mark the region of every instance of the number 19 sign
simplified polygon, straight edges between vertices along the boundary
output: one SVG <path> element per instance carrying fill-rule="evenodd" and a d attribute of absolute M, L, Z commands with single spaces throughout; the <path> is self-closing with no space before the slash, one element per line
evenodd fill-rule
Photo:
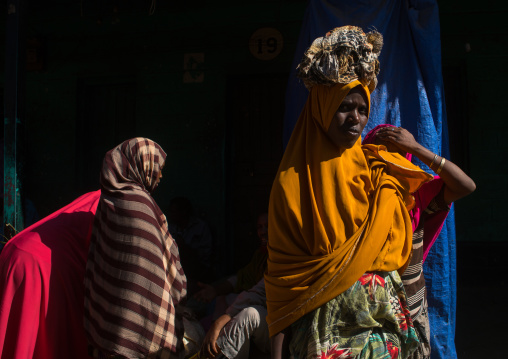
<path fill-rule="evenodd" d="M 255 31 L 252 35 L 249 41 L 249 49 L 253 56 L 261 60 L 269 60 L 273 59 L 278 56 L 281 51 L 283 47 L 283 39 L 282 35 L 278 29 L 272 28 L 267 27 L 265 28 L 261 28 Z"/>

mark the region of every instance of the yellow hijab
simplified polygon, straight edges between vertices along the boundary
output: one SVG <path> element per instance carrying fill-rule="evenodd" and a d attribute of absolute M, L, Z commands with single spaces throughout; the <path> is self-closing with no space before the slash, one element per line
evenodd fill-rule
<path fill-rule="evenodd" d="M 370 106 L 370 91 L 357 80 L 346 85 L 340 84 L 332 86 L 316 85 L 312 87 L 307 101 L 285 152 L 272 188 L 269 206 L 269 256 L 265 278 L 268 312 L 267 320 L 271 337 L 307 313 L 321 306 L 346 290 L 367 271 L 388 271 L 400 269 L 409 262 L 412 246 L 412 228 L 407 209 L 413 203 L 410 194 L 418 189 L 430 176 L 398 155 L 380 151 L 384 146 L 369 145 L 362 151 L 360 138 L 351 149 L 339 149 L 328 137 L 326 133 L 333 117 L 343 99 L 355 86 L 361 86 L 366 94 Z M 394 168 L 394 175 L 387 175 L 387 168 Z"/>

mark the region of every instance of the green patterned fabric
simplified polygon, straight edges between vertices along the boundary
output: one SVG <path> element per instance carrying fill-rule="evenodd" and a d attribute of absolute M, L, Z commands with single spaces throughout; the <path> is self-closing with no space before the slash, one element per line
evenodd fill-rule
<path fill-rule="evenodd" d="M 383 358 L 398 359 L 407 358 L 419 344 L 417 336 L 411 320 L 401 279 L 396 271 L 382 272 L 366 273 L 346 291 L 324 305 L 302 317 L 291 326 L 292 332 L 292 337 L 290 345 L 291 357 L 297 359 L 324 358 L 366 358 L 379 359 Z"/>

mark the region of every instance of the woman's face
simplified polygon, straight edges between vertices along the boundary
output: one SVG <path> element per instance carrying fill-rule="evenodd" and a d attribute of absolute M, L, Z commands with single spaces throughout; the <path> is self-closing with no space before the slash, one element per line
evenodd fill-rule
<path fill-rule="evenodd" d="M 158 173 L 155 184 L 154 185 L 154 189 L 158 187 L 159 184 L 162 177 L 163 177 L 162 174 L 162 167 L 161 167 Z"/>
<path fill-rule="evenodd" d="M 354 87 L 343 100 L 335 114 L 328 129 L 327 134 L 337 147 L 346 149 L 350 148 L 356 143 L 368 121 L 368 101 L 366 95 L 361 87 Z"/>

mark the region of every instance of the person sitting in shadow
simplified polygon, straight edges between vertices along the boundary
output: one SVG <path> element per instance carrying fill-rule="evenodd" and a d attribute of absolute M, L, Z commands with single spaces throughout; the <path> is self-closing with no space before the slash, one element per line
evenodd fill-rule
<path fill-rule="evenodd" d="M 237 294 L 250 289 L 256 285 L 263 277 L 266 267 L 267 259 L 268 229 L 268 213 L 263 213 L 258 216 L 257 221 L 256 232 L 259 239 L 259 246 L 253 254 L 249 263 L 237 271 L 235 275 L 220 280 L 212 284 L 208 284 L 200 282 L 198 284 L 201 288 L 198 292 L 194 294 L 193 299 L 202 303 L 211 303 L 215 300 L 212 319 L 218 318 L 235 299 Z M 205 329 L 208 325 L 206 319 L 204 323 Z"/>
<path fill-rule="evenodd" d="M 267 314 L 265 287 L 264 279 L 261 279 L 257 284 L 250 289 L 239 294 L 231 305 L 227 308 L 226 312 L 214 321 L 207 333 L 201 347 L 200 354 L 200 358 L 221 358 L 225 357 L 230 359 L 263 358 L 270 358 L 270 342 L 268 332 L 268 326 L 265 318 Z"/>
<path fill-rule="evenodd" d="M 212 252 L 213 244 L 213 240 L 210 229 L 207 223 L 195 215 L 192 205 L 189 199 L 185 197 L 175 197 L 170 202 L 168 214 L 168 229 L 178 246 L 180 255 L 180 260 L 186 274 L 188 283 L 188 293 L 192 295 L 198 288 L 197 281 L 210 281 L 214 279 L 213 260 Z"/>

